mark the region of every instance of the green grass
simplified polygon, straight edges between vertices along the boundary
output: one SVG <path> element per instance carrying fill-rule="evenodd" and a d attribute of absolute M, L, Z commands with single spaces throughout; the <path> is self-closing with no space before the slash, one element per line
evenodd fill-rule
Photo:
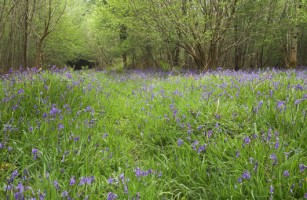
<path fill-rule="evenodd" d="M 0 81 L 0 199 L 44 198 L 49 199 L 87 199 L 107 199 L 111 192 L 117 195 L 117 199 L 267 199 L 303 199 L 307 192 L 307 91 L 307 73 L 291 71 L 284 72 L 268 71 L 253 73 L 216 72 L 199 75 L 162 76 L 158 74 L 134 73 L 116 75 L 100 72 L 47 71 L 38 74 L 25 72 L 21 73 L 17 72 Z M 246 171 L 250 176 L 241 178 Z M 72 177 L 77 183 L 70 184 Z M 180 138 L 184 144 L 177 145 Z M 89 183 L 79 184 L 85 179 Z M 270 192 L 271 185 L 275 190 Z M 290 175 L 285 177 L 285 171 Z"/>

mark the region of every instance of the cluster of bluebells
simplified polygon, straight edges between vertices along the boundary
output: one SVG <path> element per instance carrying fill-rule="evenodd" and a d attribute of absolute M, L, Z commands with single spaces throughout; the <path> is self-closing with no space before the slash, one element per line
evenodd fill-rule
<path fill-rule="evenodd" d="M 186 136 L 182 136 L 177 141 L 178 147 L 189 147 L 199 154 L 205 153 L 208 146 L 202 141 L 210 141 L 207 143 L 214 146 L 216 141 L 212 141 L 219 132 L 214 130 L 222 130 L 224 117 L 223 113 L 215 113 L 211 116 L 213 121 L 209 127 L 197 124 L 199 118 L 203 113 L 200 111 L 196 112 L 184 113 L 176 103 L 175 98 L 184 98 L 186 94 L 179 89 L 171 90 L 168 95 L 167 90 L 162 89 L 157 93 L 153 93 L 154 85 L 149 86 L 145 85 L 137 91 L 132 91 L 133 95 L 148 93 L 150 97 L 146 100 L 148 104 L 159 97 L 164 98 L 170 98 L 172 102 L 169 107 L 170 115 L 164 114 L 165 119 L 168 123 L 172 122 L 170 118 L 174 118 L 175 126 L 187 133 L 187 140 L 183 140 Z M 201 89 L 201 98 L 210 101 L 214 97 L 229 99 L 238 98 L 242 93 L 242 85 L 251 85 L 260 83 L 265 80 L 272 80 L 272 74 L 265 76 L 261 76 L 257 73 L 251 74 L 234 74 L 226 72 L 222 75 L 233 76 L 232 83 L 223 82 L 213 86 L 208 86 L 200 84 L 199 88 L 193 83 L 190 90 Z M 279 139 L 278 132 L 273 133 L 271 129 L 259 136 L 257 135 L 244 136 L 242 143 L 242 149 L 238 150 L 241 145 L 236 146 L 237 149 L 236 154 L 237 160 L 244 159 L 247 150 L 255 143 L 259 142 L 270 145 L 270 150 L 265 158 L 266 158 L 275 166 L 283 162 L 282 157 L 278 152 L 284 148 L 284 140 Z M 247 110 L 251 110 L 258 115 L 266 108 L 270 106 L 277 111 L 276 114 L 281 115 L 291 111 L 291 105 L 288 98 L 277 97 L 279 87 L 282 83 L 272 83 L 272 88 L 266 91 L 257 91 L 257 101 L 253 103 L 253 110 L 244 105 Z M 68 124 L 64 126 L 63 117 L 68 118 L 66 114 L 72 114 L 73 112 L 69 104 L 62 106 L 51 103 L 48 98 L 39 100 L 48 106 L 43 114 L 43 119 L 48 122 L 52 121 L 54 125 L 54 130 L 58 130 L 62 134 L 70 128 Z M 11 191 L 15 199 L 31 198 L 24 195 L 27 191 L 42 200 L 46 196 L 46 192 L 34 191 L 21 177 L 16 169 L 8 179 L 5 187 L 5 191 Z M 10 108 L 14 113 L 22 109 L 22 105 L 19 101 L 13 102 L 14 98 L 24 98 L 29 90 L 18 87 L 12 92 L 5 91 L 6 95 L 2 98 L 2 103 L 7 103 L 12 101 Z M 74 87 L 82 88 L 82 91 L 86 92 L 94 89 L 91 83 L 85 85 L 83 78 L 77 81 L 73 80 L 72 73 L 52 68 L 51 72 L 65 74 L 68 84 L 66 89 L 71 92 Z M 126 195 L 129 193 L 128 185 L 129 179 L 122 174 L 116 178 L 109 178 L 108 183 L 116 189 L 119 184 Z M 95 181 L 95 176 L 90 176 L 78 178 L 72 176 L 68 184 L 75 187 L 92 185 Z M 241 183 L 248 183 L 254 173 L 258 168 L 258 163 L 252 158 L 248 158 L 250 163 L 255 165 L 253 171 L 245 170 L 237 180 Z M 93 105 L 81 105 L 79 110 L 69 122 L 72 123 L 83 113 L 93 117 L 96 113 Z M 3 131 L 6 136 L 15 131 L 18 132 L 20 128 L 18 124 L 27 124 L 20 120 L 20 122 L 12 120 L 3 125 Z M 71 190 L 62 187 L 62 180 L 56 180 L 52 182 L 54 187 L 63 198 L 70 199 Z M 145 171 L 137 167 L 134 172 L 138 180 L 148 176 L 157 176 L 161 178 L 162 174 L 150 169 Z M 33 148 L 27 152 L 35 162 L 40 162 L 39 158 L 43 155 L 38 148 Z M 307 93 L 304 96 L 298 95 L 294 102 L 297 109 L 302 107 L 307 99 Z M 287 87 L 301 94 L 306 88 L 306 84 L 295 84 Z M 0 143 L 0 151 L 6 148 L 11 152 L 13 148 L 8 143 L 10 140 L 3 137 Z M 149 78 L 145 74 L 141 74 L 122 77 L 118 81 L 123 82 L 130 78 L 132 79 L 136 77 L 144 79 Z M 75 146 L 81 143 L 82 137 L 71 134 L 69 138 Z M 34 133 L 36 128 L 40 126 L 39 123 L 35 124 L 29 124 L 25 130 L 29 130 L 30 133 Z M 119 199 L 119 193 L 108 192 L 107 197 L 108 200 Z M 96 120 L 92 118 L 84 120 L 84 124 L 88 127 L 92 127 Z M 289 170 L 280 171 L 285 179 L 296 173 Z M 303 164 L 299 164 L 299 170 L 302 176 L 307 166 Z M 272 199 L 274 192 L 274 187 L 272 184 L 268 190 L 268 192 Z M 140 194 L 129 195 L 129 197 L 136 200 L 140 199 Z M 62 163 L 65 161 L 65 157 L 70 151 L 63 150 Z M 233 94 L 225 89 L 232 87 L 236 90 Z M 38 103 L 34 108 L 37 115 L 40 107 Z M 48 84 L 44 83 L 45 92 L 50 89 Z M 105 141 L 109 136 L 106 132 L 102 137 Z M 205 134 L 205 139 L 201 133 L 205 129 L 209 129 Z M 273 103 L 265 99 L 274 97 Z M 224 91 L 220 94 L 216 86 Z M 233 113 L 232 115 L 234 119 L 239 114 Z M 190 119 L 189 117 L 195 118 L 196 123 Z M 202 75 L 193 77 L 199 79 Z M 34 68 L 32 72 L 37 73 Z M 237 86 L 235 82 L 241 83 Z M 89 197 L 85 195 L 85 200 Z M 304 197 L 307 198 L 307 192 Z M 38 94 L 42 95 L 43 91 Z M 295 187 L 292 185 L 291 190 Z"/>
<path fill-rule="evenodd" d="M 158 175 L 156 176 L 160 177 L 162 176 L 162 172 L 158 172 L 154 170 L 151 169 L 147 170 L 141 170 L 138 166 L 135 170 L 134 168 L 135 175 L 139 180 L 141 177 L 145 177 L 151 175 Z"/>
<path fill-rule="evenodd" d="M 242 180 L 247 180 L 251 179 L 251 175 L 249 171 L 247 170 L 245 170 L 242 175 L 242 176 L 238 178 L 238 182 L 241 183 L 244 181 Z"/>
<path fill-rule="evenodd" d="M 120 174 L 119 177 L 114 178 L 112 177 L 111 177 L 107 180 L 108 184 L 112 185 L 116 185 L 116 186 L 120 185 L 124 188 L 123 189 L 124 194 L 130 195 L 129 193 L 128 186 L 128 182 L 130 182 L 130 180 L 129 178 L 125 178 L 125 176 L 124 174 Z M 107 195 L 107 200 L 114 200 L 118 198 L 118 195 L 112 192 L 109 192 Z M 131 199 L 136 200 L 140 200 L 140 194 L 139 192 Z"/>

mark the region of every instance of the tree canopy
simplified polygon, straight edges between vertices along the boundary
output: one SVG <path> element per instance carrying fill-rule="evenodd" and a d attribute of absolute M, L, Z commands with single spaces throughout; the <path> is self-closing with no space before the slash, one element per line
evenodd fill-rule
<path fill-rule="evenodd" d="M 48 67 L 54 65 L 65 66 L 68 61 L 79 59 L 88 59 L 96 62 L 97 67 L 102 68 L 128 69 L 133 68 L 150 68 L 168 70 L 175 68 L 186 68 L 198 70 L 206 70 L 219 68 L 242 69 L 272 67 L 286 67 L 307 66 L 307 60 L 307 4 L 306 0 L 182 0 L 61 0 L 0 0 L 0 69 L 5 70 L 11 67 Z"/>

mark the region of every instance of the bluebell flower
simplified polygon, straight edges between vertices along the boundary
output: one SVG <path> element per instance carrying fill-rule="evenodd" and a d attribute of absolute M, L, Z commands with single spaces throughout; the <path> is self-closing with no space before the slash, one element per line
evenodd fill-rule
<path fill-rule="evenodd" d="M 24 92 L 24 90 L 23 89 L 19 89 L 18 94 L 23 94 Z"/>
<path fill-rule="evenodd" d="M 114 200 L 118 198 L 119 197 L 115 194 L 111 192 L 109 192 L 107 196 L 107 200 Z"/>
<path fill-rule="evenodd" d="M 284 177 L 289 177 L 289 175 L 290 175 L 288 170 L 285 170 L 283 173 Z"/>
<path fill-rule="evenodd" d="M 11 175 L 10 181 L 11 179 L 12 183 L 14 179 L 19 175 L 17 170 L 14 170 Z"/>
<path fill-rule="evenodd" d="M 276 149 L 280 148 L 279 147 L 279 141 L 276 141 L 274 147 Z"/>
<path fill-rule="evenodd" d="M 32 151 L 33 159 L 36 160 L 38 151 L 36 148 L 33 148 Z"/>
<path fill-rule="evenodd" d="M 53 183 L 53 185 L 56 189 L 57 190 L 61 189 L 59 187 L 58 181 L 56 179 Z"/>
<path fill-rule="evenodd" d="M 63 128 L 64 130 L 64 125 L 60 123 L 58 125 L 58 131 L 62 130 Z"/>
<path fill-rule="evenodd" d="M 270 194 L 272 194 L 274 193 L 274 188 L 271 184 L 270 187 L 270 192 L 269 190 Z"/>
<path fill-rule="evenodd" d="M 23 193 L 24 191 L 24 187 L 22 183 L 23 182 L 19 182 L 16 188 L 19 192 L 19 193 Z"/>
<path fill-rule="evenodd" d="M 299 164 L 299 169 L 301 173 L 304 172 L 305 169 L 307 169 L 307 165 L 306 167 L 304 164 Z"/>
<path fill-rule="evenodd" d="M 245 145 L 246 144 L 250 144 L 251 143 L 251 139 L 249 137 L 245 137 L 244 140 Z"/>
<path fill-rule="evenodd" d="M 56 105 L 53 105 L 49 113 L 50 113 L 51 116 L 57 116 L 55 115 L 59 113 L 62 111 L 58 109 L 54 106 Z"/>
<path fill-rule="evenodd" d="M 205 153 L 206 149 L 206 144 L 203 145 L 198 148 L 198 154 L 203 153 Z"/>
<path fill-rule="evenodd" d="M 277 103 L 277 107 L 280 111 L 284 111 L 286 109 L 285 102 L 286 101 L 278 101 Z"/>
<path fill-rule="evenodd" d="M 277 158 L 275 154 L 271 154 L 270 157 L 270 159 L 274 161 L 273 165 L 274 163 L 274 165 L 277 164 Z"/>
<path fill-rule="evenodd" d="M 62 192 L 62 197 L 67 197 L 68 196 L 68 192 L 66 190 Z"/>
<path fill-rule="evenodd" d="M 242 178 L 248 180 L 252 177 L 251 176 L 248 170 L 247 170 L 243 173 Z"/>
<path fill-rule="evenodd" d="M 184 141 L 182 139 L 178 139 L 177 143 L 178 145 L 179 146 L 183 145 Z"/>
<path fill-rule="evenodd" d="M 114 183 L 113 182 L 113 178 L 111 177 L 106 181 L 110 184 Z"/>
<path fill-rule="evenodd" d="M 124 193 L 127 194 L 128 194 L 128 186 L 126 185 L 124 185 Z"/>
<path fill-rule="evenodd" d="M 70 180 L 70 186 L 74 185 L 75 183 L 76 185 L 76 180 L 74 176 L 72 176 L 72 178 Z"/>

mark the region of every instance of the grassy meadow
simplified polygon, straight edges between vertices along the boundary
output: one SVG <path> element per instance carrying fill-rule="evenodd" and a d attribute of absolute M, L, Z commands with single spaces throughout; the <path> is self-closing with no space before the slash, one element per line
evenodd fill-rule
<path fill-rule="evenodd" d="M 170 75 L 166 73 L 147 73 L 139 71 L 119 74 L 105 72 L 83 71 L 77 72 L 57 68 L 39 73 L 34 70 L 15 71 L 0 78 L 0 199 L 52 199 L 105 199 L 109 200 L 116 199 L 142 200 L 169 199 L 307 199 L 307 71 L 282 71 L 267 70 L 248 73 L 244 72 L 222 71 L 200 74 L 187 73 L 179 75 Z"/>

